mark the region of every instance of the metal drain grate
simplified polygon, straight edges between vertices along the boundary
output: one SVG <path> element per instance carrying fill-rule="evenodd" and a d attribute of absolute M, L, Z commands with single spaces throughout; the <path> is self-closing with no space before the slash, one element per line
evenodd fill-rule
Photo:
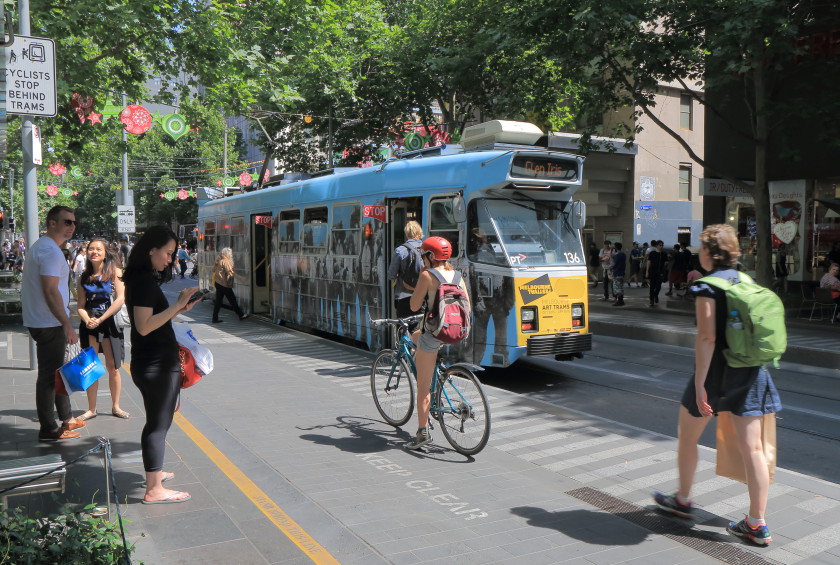
<path fill-rule="evenodd" d="M 778 565 L 777 563 L 732 545 L 732 538 L 727 534 L 718 534 L 695 529 L 666 517 L 589 487 L 585 487 L 565 492 L 570 496 L 642 527 L 656 534 L 662 535 L 725 563 L 736 565 Z"/>

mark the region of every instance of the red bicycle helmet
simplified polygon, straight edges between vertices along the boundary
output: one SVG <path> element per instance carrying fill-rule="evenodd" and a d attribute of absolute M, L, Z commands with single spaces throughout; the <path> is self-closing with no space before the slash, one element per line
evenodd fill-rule
<path fill-rule="evenodd" d="M 421 248 L 424 252 L 429 253 L 438 261 L 446 261 L 451 257 L 452 249 L 450 242 L 445 238 L 438 236 L 433 236 L 424 240 L 421 246 Z"/>

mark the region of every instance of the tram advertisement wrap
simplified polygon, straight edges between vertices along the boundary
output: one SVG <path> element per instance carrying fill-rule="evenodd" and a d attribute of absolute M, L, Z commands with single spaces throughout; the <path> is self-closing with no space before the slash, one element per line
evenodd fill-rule
<path fill-rule="evenodd" d="M 587 279 L 585 275 L 575 276 L 559 276 L 553 277 L 545 274 L 534 278 L 516 278 L 515 282 L 516 290 L 515 297 L 518 312 L 524 306 L 537 308 L 537 327 L 535 332 L 531 333 L 520 332 L 518 336 L 518 345 L 525 346 L 530 335 L 543 335 L 563 332 L 578 331 L 587 332 L 586 326 L 582 330 L 572 326 L 572 304 L 577 303 L 587 303 Z"/>

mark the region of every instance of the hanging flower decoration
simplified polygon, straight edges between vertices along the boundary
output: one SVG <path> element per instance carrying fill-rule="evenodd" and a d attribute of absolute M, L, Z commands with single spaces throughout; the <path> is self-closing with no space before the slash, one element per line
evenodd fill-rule
<path fill-rule="evenodd" d="M 73 191 L 73 196 L 78 196 L 79 192 L 78 194 L 78 191 Z"/>
<path fill-rule="evenodd" d="M 56 162 L 49 166 L 49 171 L 51 174 L 59 176 L 65 174 L 66 169 L 60 162 Z"/>
<path fill-rule="evenodd" d="M 96 124 L 100 124 L 102 123 L 101 118 L 102 118 L 102 114 L 94 112 L 91 112 L 91 113 L 88 118 L 91 124 L 91 125 Z"/>
<path fill-rule="evenodd" d="M 220 187 L 221 187 L 223 183 L 224 182 L 220 179 L 216 181 L 216 185 Z"/>
<path fill-rule="evenodd" d="M 187 191 L 187 194 L 191 197 L 196 197 L 196 191 L 193 189 L 191 189 Z"/>
<path fill-rule="evenodd" d="M 127 132 L 138 135 L 144 133 L 150 129 L 153 121 L 151 113 L 141 105 L 128 105 L 120 114 L 120 120 L 124 125 Z"/>
<path fill-rule="evenodd" d="M 178 199 L 180 200 L 184 200 L 188 198 L 188 194 L 186 190 L 184 189 L 180 189 L 177 194 Z"/>
<path fill-rule="evenodd" d="M 50 184 L 45 189 L 48 195 L 52 196 L 56 196 L 58 193 L 58 188 L 56 185 Z"/>
<path fill-rule="evenodd" d="M 81 123 L 84 124 L 85 122 L 93 112 L 94 101 L 92 97 L 86 95 L 82 95 L 78 93 L 74 93 L 71 97 L 71 107 L 76 113 L 79 118 Z M 90 123 L 95 123 L 92 118 Z M 96 123 L 99 123 L 98 117 Z"/>
<path fill-rule="evenodd" d="M 180 114 L 172 113 L 162 120 L 164 131 L 168 134 L 175 140 L 176 140 L 187 132 L 187 124 L 185 119 Z"/>
<path fill-rule="evenodd" d="M 266 170 L 263 176 L 263 182 L 268 182 L 270 177 L 270 174 L 268 170 Z"/>
<path fill-rule="evenodd" d="M 239 181 L 240 185 L 245 186 L 246 186 L 252 183 L 253 179 L 251 175 L 246 172 L 239 175 Z"/>

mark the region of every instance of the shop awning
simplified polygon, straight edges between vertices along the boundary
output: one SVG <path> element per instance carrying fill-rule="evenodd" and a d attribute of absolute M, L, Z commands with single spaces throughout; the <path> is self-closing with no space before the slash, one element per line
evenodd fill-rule
<path fill-rule="evenodd" d="M 832 210 L 840 215 L 840 198 L 835 198 L 833 199 L 816 199 L 817 202 L 819 202 Z"/>

